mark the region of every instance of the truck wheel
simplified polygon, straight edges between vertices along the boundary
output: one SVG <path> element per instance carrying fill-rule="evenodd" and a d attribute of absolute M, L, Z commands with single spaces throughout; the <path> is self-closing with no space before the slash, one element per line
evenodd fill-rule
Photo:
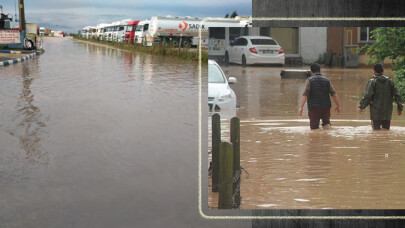
<path fill-rule="evenodd" d="M 191 46 L 191 41 L 188 39 L 184 39 L 182 42 L 182 47 L 186 48 L 190 48 Z"/>
<path fill-rule="evenodd" d="M 228 66 L 229 64 L 229 55 L 227 51 L 225 54 L 225 65 Z"/>
<path fill-rule="evenodd" d="M 246 67 L 246 58 L 243 54 L 242 59 L 242 67 Z"/>
<path fill-rule="evenodd" d="M 174 39 L 170 42 L 172 42 L 173 47 L 179 47 L 179 40 L 175 39 Z"/>

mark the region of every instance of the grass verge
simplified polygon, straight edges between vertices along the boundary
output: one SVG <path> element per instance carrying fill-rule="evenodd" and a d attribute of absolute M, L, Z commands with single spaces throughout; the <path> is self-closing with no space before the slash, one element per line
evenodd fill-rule
<path fill-rule="evenodd" d="M 154 55 L 165 56 L 175 57 L 175 58 L 194 61 L 198 61 L 198 48 L 176 48 L 169 44 L 161 43 L 155 44 L 151 47 L 143 46 L 139 44 L 133 44 L 119 43 L 106 41 L 102 41 L 91 39 L 85 39 L 78 36 L 73 36 L 73 39 L 81 40 L 105 45 L 128 51 L 140 53 L 145 53 Z M 202 63 L 208 63 L 208 51 L 203 48 L 201 55 Z"/>

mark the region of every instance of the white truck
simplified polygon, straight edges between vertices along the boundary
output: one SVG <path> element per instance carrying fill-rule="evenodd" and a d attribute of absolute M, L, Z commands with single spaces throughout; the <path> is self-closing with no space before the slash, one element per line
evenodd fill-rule
<path fill-rule="evenodd" d="M 107 27 L 107 24 L 103 23 L 98 24 L 96 27 L 95 25 L 96 31 L 95 38 L 96 40 L 100 40 L 100 38 L 102 35 L 103 30 L 106 25 Z"/>
<path fill-rule="evenodd" d="M 81 37 L 87 39 L 89 39 L 91 26 L 87 26 L 81 29 Z M 40 36 L 41 34 L 41 30 L 42 26 L 40 29 Z"/>
<path fill-rule="evenodd" d="M 150 20 L 143 20 L 139 22 L 135 30 L 135 32 L 134 37 L 135 35 L 134 41 L 135 39 L 134 43 L 138 44 L 142 44 L 145 43 L 145 44 L 147 43 L 143 41 L 146 41 L 146 35 L 148 32 Z"/>
<path fill-rule="evenodd" d="M 171 42 L 175 46 L 179 46 L 180 43 L 183 47 L 190 46 L 196 46 L 198 43 L 199 29 L 201 25 L 202 45 L 204 46 L 208 46 L 208 27 L 251 27 L 251 17 L 238 17 L 233 19 L 229 18 L 206 18 L 206 19 L 190 17 L 155 16 L 150 19 L 149 28 L 145 38 L 147 46 L 151 46 L 155 42 L 164 42 L 162 41 Z"/>
<path fill-rule="evenodd" d="M 123 20 L 115 22 L 115 25 L 114 30 L 112 34 L 112 41 L 120 43 L 123 43 L 124 39 L 125 32 L 128 21 L 131 21 L 131 19 L 127 19 Z"/>

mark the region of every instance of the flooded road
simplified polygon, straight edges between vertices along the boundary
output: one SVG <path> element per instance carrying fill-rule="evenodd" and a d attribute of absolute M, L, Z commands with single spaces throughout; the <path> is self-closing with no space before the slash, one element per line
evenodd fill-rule
<path fill-rule="evenodd" d="M 336 115 L 332 106 L 331 117 L 332 129 L 310 131 L 306 105 L 302 118 L 297 114 L 306 79 L 281 79 L 279 74 L 282 68 L 257 66 L 244 68 L 232 65 L 223 69 L 227 77 L 237 77 L 238 83 L 232 86 L 237 96 L 240 107 L 235 114 L 241 119 L 241 164 L 249 173 L 249 178 L 244 177 L 241 189 L 243 200 L 241 209 L 405 209 L 405 118 L 397 116 L 395 109 L 390 131 L 372 131 L 369 118 L 369 109 L 361 115 L 357 111 L 359 99 L 364 91 L 368 79 L 372 77 L 372 68 L 368 69 L 322 69 L 322 73 L 331 80 L 340 99 L 341 107 L 341 115 Z M 229 126 L 225 120 L 224 129 L 224 139 L 229 141 Z M 217 196 L 210 193 L 210 206 L 215 207 L 212 203 Z M 392 77 L 392 71 L 385 71 Z"/>
<path fill-rule="evenodd" d="M 0 227 L 204 227 L 206 223 L 198 211 L 198 64 L 167 58 L 131 53 L 92 44 L 72 41 L 66 38 L 44 38 L 45 53 L 28 61 L 0 69 Z M 221 227 L 225 224 L 244 228 L 250 222 L 224 222 L 210 222 L 210 227 Z"/>

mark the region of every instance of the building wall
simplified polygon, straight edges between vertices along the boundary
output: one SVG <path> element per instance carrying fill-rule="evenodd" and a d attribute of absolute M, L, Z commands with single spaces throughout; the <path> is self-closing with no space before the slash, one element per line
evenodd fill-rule
<path fill-rule="evenodd" d="M 37 34 L 38 28 L 39 28 L 37 24 L 33 23 L 27 23 L 26 26 L 26 33 Z"/>
<path fill-rule="evenodd" d="M 270 28 L 270 36 L 275 39 L 284 50 L 286 55 L 289 56 L 294 55 L 298 55 L 299 53 L 299 28 L 295 27 L 297 28 Z"/>
<path fill-rule="evenodd" d="M 348 27 L 346 28 L 345 29 L 345 39 L 344 44 L 347 45 L 357 45 L 359 41 L 358 34 L 358 27 Z"/>
<path fill-rule="evenodd" d="M 323 54 L 326 52 L 327 44 L 327 27 L 301 27 L 300 30 L 300 54 L 302 58 L 302 62 L 305 64 L 309 64 L 317 61 L 320 57 L 323 58 Z"/>

